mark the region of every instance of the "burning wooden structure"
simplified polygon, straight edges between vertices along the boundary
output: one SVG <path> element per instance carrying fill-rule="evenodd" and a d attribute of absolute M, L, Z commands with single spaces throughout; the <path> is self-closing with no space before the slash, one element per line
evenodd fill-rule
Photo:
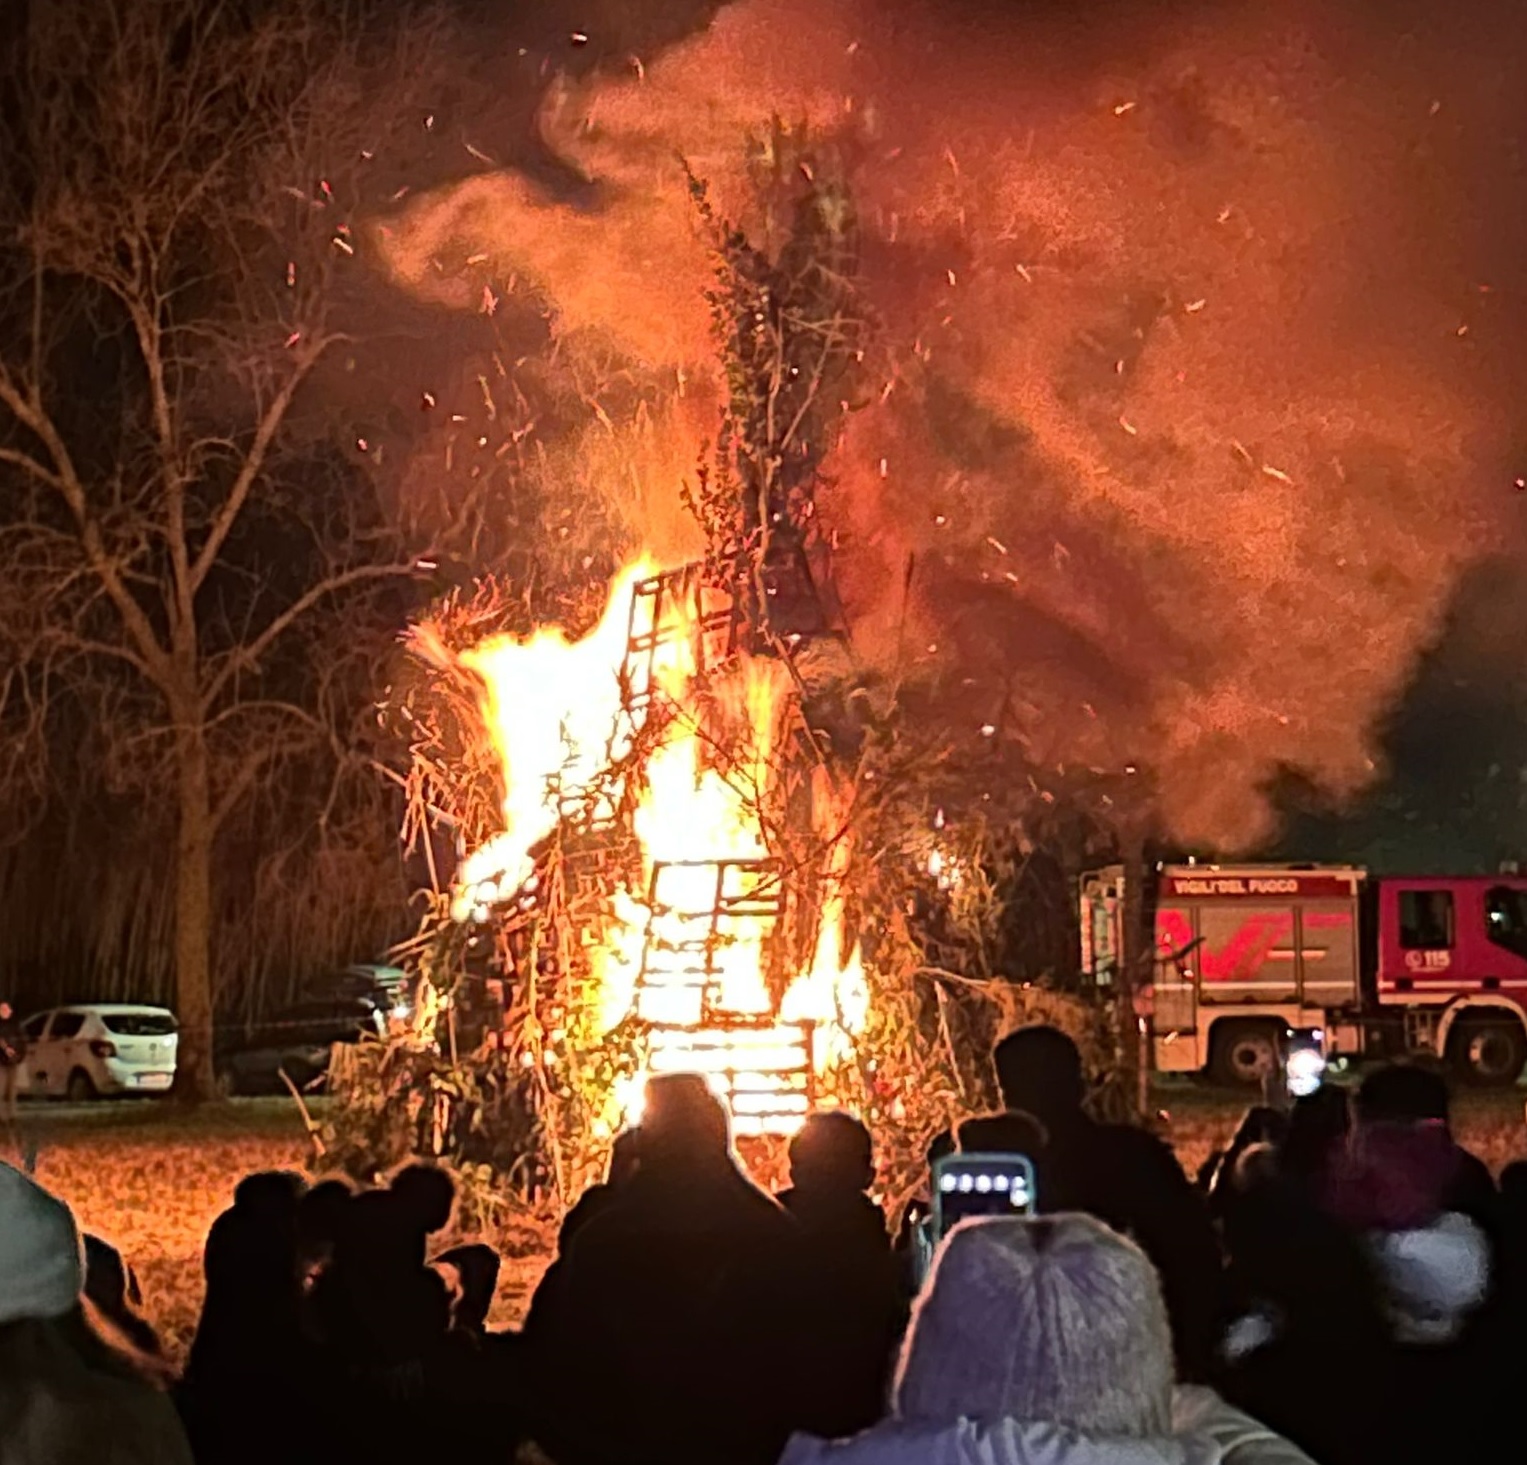
<path fill-rule="evenodd" d="M 661 571 L 641 561 L 616 577 L 602 617 L 584 637 L 569 641 L 560 630 L 492 636 L 454 652 L 424 630 L 417 647 L 472 685 L 497 759 L 501 791 L 499 827 L 465 853 L 448 897 L 451 926 L 489 956 L 522 1068 L 533 1074 L 544 1100 L 573 1098 L 592 1132 L 607 1135 L 634 1116 L 646 1075 L 679 1071 L 702 1072 L 728 1107 L 738 1136 L 788 1135 L 833 1090 L 832 1071 L 850 1058 L 852 1037 L 866 1022 L 868 996 L 858 947 L 845 928 L 848 831 L 825 768 L 813 762 L 799 717 L 796 680 L 782 657 L 750 650 L 734 598 L 696 563 Z"/>

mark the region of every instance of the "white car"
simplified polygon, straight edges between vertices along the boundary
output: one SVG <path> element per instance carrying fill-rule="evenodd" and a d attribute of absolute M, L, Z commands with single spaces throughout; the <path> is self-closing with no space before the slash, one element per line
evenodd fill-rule
<path fill-rule="evenodd" d="M 22 1026 L 26 1046 L 19 1072 L 18 1095 L 38 1097 L 63 1097 L 77 1104 L 105 1095 L 168 1092 L 173 1082 L 177 1061 L 178 1025 L 173 1013 L 161 1007 L 126 1004 L 80 1004 L 49 1010 L 29 1018 Z"/>

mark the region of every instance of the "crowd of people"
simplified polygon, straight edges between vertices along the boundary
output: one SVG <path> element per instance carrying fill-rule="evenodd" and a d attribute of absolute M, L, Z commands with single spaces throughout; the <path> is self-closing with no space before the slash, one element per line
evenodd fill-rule
<path fill-rule="evenodd" d="M 872 1198 L 876 1166 L 868 1130 L 844 1112 L 816 1114 L 790 1144 L 790 1188 L 772 1197 L 750 1182 L 733 1155 L 725 1112 L 698 1076 L 654 1078 L 640 1126 L 616 1142 L 607 1178 L 572 1207 L 521 1329 L 489 1329 L 500 1259 L 486 1245 L 443 1247 L 456 1194 L 445 1171 L 413 1164 L 376 1189 L 273 1171 L 244 1178 L 205 1241 L 205 1304 L 183 1371 L 168 1365 L 129 1264 L 20 1169 L 0 1165 L 0 1465 L 224 1465 L 522 1458 L 562 1465 L 1402 1465 L 1492 1454 L 1516 1434 L 1510 1371 L 1521 1339 L 1527 1256 L 1526 1170 L 1509 1166 L 1500 1184 L 1453 1140 L 1442 1079 L 1418 1067 L 1374 1070 L 1353 1094 L 1327 1086 L 1284 1111 L 1253 1108 L 1231 1145 L 1190 1181 L 1167 1145 L 1146 1131 L 1090 1118 L 1080 1055 L 1064 1034 L 1037 1026 L 1008 1035 L 995 1052 L 1004 1112 L 973 1117 L 929 1143 L 930 1169 L 945 1154 L 1023 1154 L 1035 1167 L 1034 1213 L 964 1219 L 919 1263 L 929 1195 L 889 1218 Z"/>

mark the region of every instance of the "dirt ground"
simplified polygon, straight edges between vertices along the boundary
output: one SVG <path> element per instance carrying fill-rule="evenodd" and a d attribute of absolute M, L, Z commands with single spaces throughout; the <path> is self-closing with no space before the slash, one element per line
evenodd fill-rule
<path fill-rule="evenodd" d="M 239 1100 L 189 1117 L 157 1103 L 108 1104 L 86 1111 L 39 1105 L 22 1107 L 21 1148 L 34 1154 L 37 1177 L 74 1207 L 83 1227 L 115 1242 L 136 1269 L 143 1285 L 147 1312 L 178 1354 L 189 1341 L 201 1303 L 201 1247 L 210 1223 L 229 1202 L 237 1179 L 260 1168 L 309 1168 L 311 1155 L 297 1110 L 286 1100 Z M 1245 1109 L 1244 1099 L 1184 1083 L 1161 1086 L 1154 1100 L 1170 1117 L 1166 1132 L 1191 1175 L 1211 1150 L 1228 1140 Z M 1458 1139 L 1496 1169 L 1527 1154 L 1522 1092 L 1460 1097 L 1454 1110 Z M 545 1265 L 545 1257 L 521 1257 L 506 1262 L 495 1317 L 504 1324 L 518 1320 Z"/>

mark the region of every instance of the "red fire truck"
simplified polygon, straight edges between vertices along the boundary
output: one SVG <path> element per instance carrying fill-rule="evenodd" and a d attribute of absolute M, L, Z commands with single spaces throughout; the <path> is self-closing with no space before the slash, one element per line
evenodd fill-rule
<path fill-rule="evenodd" d="M 1358 1058 L 1425 1054 L 1444 1060 L 1471 1083 L 1489 1086 L 1514 1084 L 1527 1060 L 1527 877 L 1517 874 L 1475 877 L 1370 878 L 1365 870 L 1343 865 L 1161 865 L 1143 891 L 1154 947 L 1151 979 L 1137 992 L 1137 1008 L 1147 1021 L 1154 1066 L 1160 1071 L 1207 1072 L 1223 1082 L 1250 1084 L 1278 1060 L 1290 1030 L 1320 1033 L 1328 1056 Z M 1113 866 L 1081 877 L 1082 970 L 1103 987 L 1117 981 L 1123 944 L 1124 866 Z"/>

